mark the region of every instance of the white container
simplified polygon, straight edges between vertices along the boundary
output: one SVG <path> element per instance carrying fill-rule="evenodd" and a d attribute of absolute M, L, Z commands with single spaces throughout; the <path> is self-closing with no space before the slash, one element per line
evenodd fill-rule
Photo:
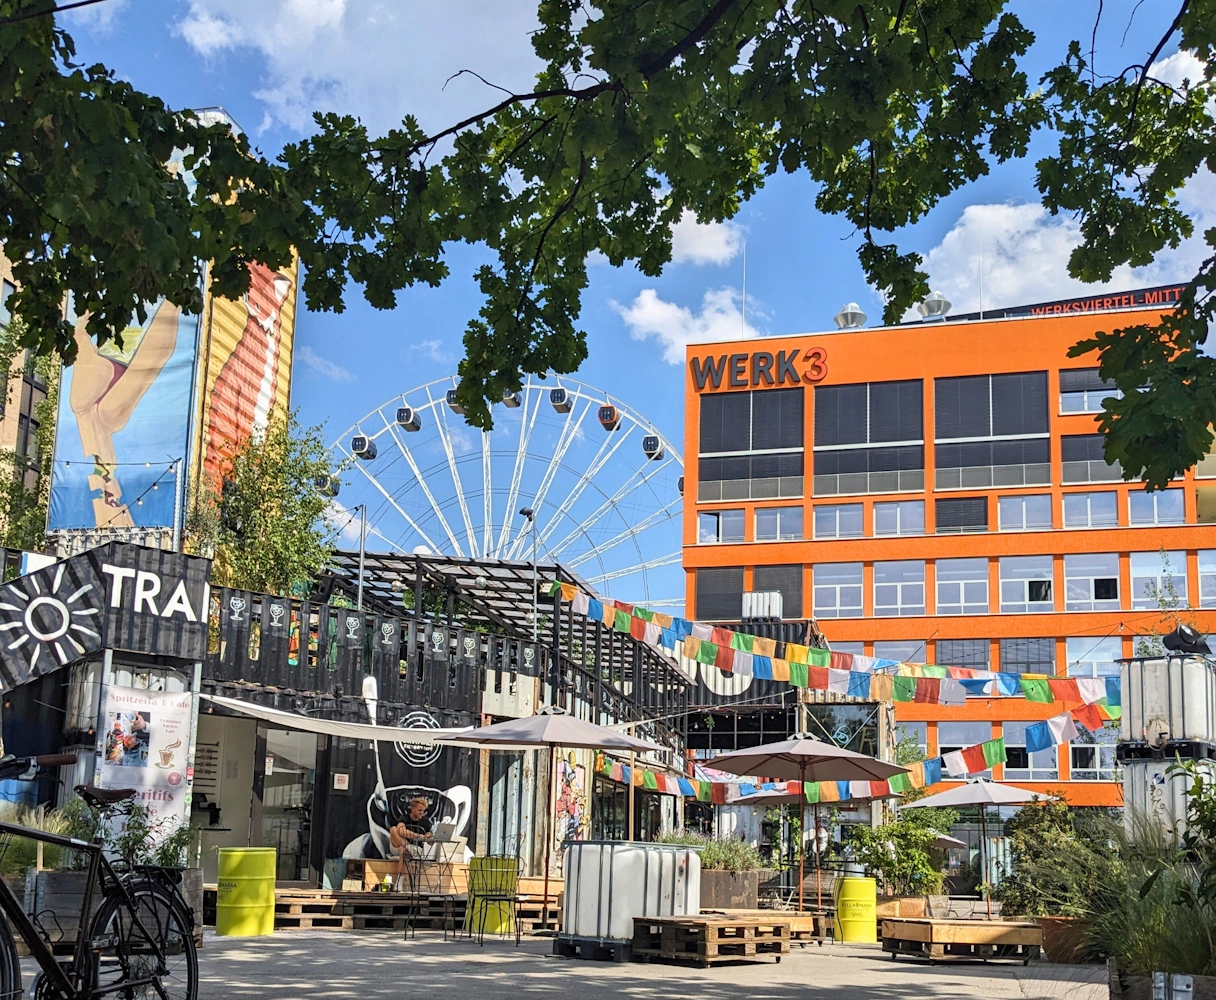
<path fill-rule="evenodd" d="M 1191 782 L 1185 774 L 1168 774 L 1168 770 L 1174 760 L 1133 760 L 1122 763 L 1124 801 L 1123 806 L 1125 825 L 1131 833 L 1147 822 L 1162 828 L 1171 842 L 1179 842 L 1186 830 L 1186 796 Z M 1216 779 L 1216 761 L 1197 761 L 1200 770 L 1210 779 Z"/>
<path fill-rule="evenodd" d="M 631 842 L 585 841 L 568 845 L 564 866 L 565 880 L 561 936 L 586 939 L 632 941 L 634 917 L 698 916 L 700 909 L 700 860 L 696 851 L 686 846 Z"/>
<path fill-rule="evenodd" d="M 1166 658 L 1138 659 L 1127 661 L 1122 668 L 1122 695 L 1123 717 L 1121 732 L 1121 741 L 1146 741 L 1158 747 L 1169 741 L 1194 741 L 1216 743 L 1216 669 L 1200 658 L 1188 656 L 1174 656 Z"/>
<path fill-rule="evenodd" d="M 756 619 L 781 620 L 783 616 L 783 594 L 779 591 L 743 592 L 742 616 L 743 620 Z"/>

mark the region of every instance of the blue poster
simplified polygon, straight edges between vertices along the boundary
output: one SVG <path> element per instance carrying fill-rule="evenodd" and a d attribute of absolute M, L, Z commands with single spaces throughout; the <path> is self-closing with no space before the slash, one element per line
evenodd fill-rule
<path fill-rule="evenodd" d="M 64 369 L 60 387 L 48 530 L 173 527 L 175 499 L 185 473 L 192 400 L 198 318 L 163 300 L 151 307 L 145 322 L 125 329 L 121 345 L 112 341 L 99 348 L 84 332 L 84 320 L 76 321 L 77 360 Z"/>

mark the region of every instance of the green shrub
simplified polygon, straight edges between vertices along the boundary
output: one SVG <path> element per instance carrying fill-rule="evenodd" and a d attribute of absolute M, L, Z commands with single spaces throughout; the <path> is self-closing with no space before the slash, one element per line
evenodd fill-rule
<path fill-rule="evenodd" d="M 702 870 L 722 870 L 736 872 L 757 870 L 764 868 L 758 849 L 748 842 L 734 838 L 710 838 L 690 832 L 676 832 L 662 835 L 659 839 L 659 843 L 676 844 L 698 848 Z"/>
<path fill-rule="evenodd" d="M 34 807 L 13 803 L 2 803 L 0 807 L 0 821 L 28 827 L 49 833 L 64 836 L 72 836 L 70 819 L 58 810 L 48 809 L 43 806 Z M 27 838 L 6 836 L 2 839 L 7 841 L 0 859 L 0 875 L 7 877 L 22 876 L 37 863 L 38 842 Z M 74 853 L 52 844 L 43 844 L 43 867 L 54 869 L 63 866 L 66 854 Z"/>

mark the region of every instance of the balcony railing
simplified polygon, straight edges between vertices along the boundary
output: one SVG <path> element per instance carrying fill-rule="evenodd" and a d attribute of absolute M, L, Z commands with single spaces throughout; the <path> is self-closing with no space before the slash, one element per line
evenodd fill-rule
<path fill-rule="evenodd" d="M 935 488 L 939 490 L 1044 485 L 1051 485 L 1050 463 L 1029 463 L 1013 465 L 975 466 L 959 468 L 939 468 L 935 470 Z"/>
<path fill-rule="evenodd" d="M 910 470 L 818 475 L 813 476 L 813 492 L 815 496 L 850 495 L 880 493 L 924 492 L 924 470 Z"/>
<path fill-rule="evenodd" d="M 1092 483 L 1115 482 L 1123 480 L 1120 463 L 1108 463 L 1103 460 L 1090 460 L 1088 461 L 1067 461 L 1062 463 L 1062 480 L 1063 484 L 1078 483 Z"/>
<path fill-rule="evenodd" d="M 697 502 L 739 501 L 772 499 L 801 498 L 804 494 L 804 476 L 792 476 L 718 481 L 714 480 L 698 482 Z"/>

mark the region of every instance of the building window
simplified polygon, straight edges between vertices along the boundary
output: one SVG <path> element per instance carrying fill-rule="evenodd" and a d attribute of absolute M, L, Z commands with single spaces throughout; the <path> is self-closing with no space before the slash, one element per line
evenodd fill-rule
<path fill-rule="evenodd" d="M 7 326 L 11 319 L 11 313 L 9 305 L 9 298 L 16 290 L 15 284 L 7 280 L 2 280 L 0 283 L 0 325 Z"/>
<path fill-rule="evenodd" d="M 1129 494 L 1129 524 L 1134 526 L 1179 525 L 1185 523 L 1183 489 L 1167 489 L 1158 492 L 1134 491 Z"/>
<path fill-rule="evenodd" d="M 1029 673 L 1055 675 L 1055 638 L 1012 638 L 1000 640 L 1000 671 L 1021 674 Z"/>
<path fill-rule="evenodd" d="M 983 488 L 998 486 L 1050 484 L 1050 447 L 1046 371 L 934 379 L 936 489 Z"/>
<path fill-rule="evenodd" d="M 835 641 L 830 643 L 830 648 L 832 652 L 847 653 L 855 655 L 864 655 L 864 642 L 858 641 Z"/>
<path fill-rule="evenodd" d="M 813 493 L 827 495 L 919 491 L 924 489 L 923 384 L 918 380 L 816 387 L 814 391 L 815 419 L 814 468 Z"/>
<path fill-rule="evenodd" d="M 742 616 L 743 567 L 712 567 L 696 569 L 696 618 L 703 621 L 739 621 Z"/>
<path fill-rule="evenodd" d="M 1120 777 L 1116 760 L 1116 746 L 1119 734 L 1118 724 L 1107 723 L 1100 729 L 1092 733 L 1078 726 L 1078 737 L 1071 743 L 1071 779 L 1077 781 L 1116 781 Z"/>
<path fill-rule="evenodd" d="M 1122 394 L 1111 380 L 1105 380 L 1100 377 L 1098 369 L 1060 370 L 1060 412 L 1064 414 L 1079 413 L 1097 413 L 1103 411 L 1102 402 L 1108 398 L 1120 398 Z"/>
<path fill-rule="evenodd" d="M 925 566 L 924 561 L 910 560 L 906 561 L 876 562 L 874 566 L 874 616 L 916 616 L 925 614 L 924 586 Z"/>
<path fill-rule="evenodd" d="M 1008 780 L 1058 780 L 1057 748 L 1053 747 L 1043 750 L 1028 752 L 1026 748 L 1025 729 L 1035 722 L 1023 721 L 1008 721 L 1003 724 L 1003 732 L 1007 757 L 1003 776 Z"/>
<path fill-rule="evenodd" d="M 1100 434 L 1066 435 L 1061 438 L 1062 458 L 1062 483 L 1115 482 L 1122 480 L 1122 470 L 1118 462 L 1108 464 L 1104 456 L 1104 437 Z"/>
<path fill-rule="evenodd" d="M 814 613 L 817 618 L 858 617 L 862 615 L 863 605 L 863 568 L 861 563 L 816 564 L 813 568 L 813 596 Z"/>
<path fill-rule="evenodd" d="M 986 742 L 992 738 L 991 724 L 987 722 L 939 722 L 938 727 L 938 754 L 942 755 Z M 991 770 L 982 773 L 991 778 Z M 948 781 L 951 776 L 943 774 Z"/>
<path fill-rule="evenodd" d="M 1069 677 L 1100 677 L 1119 676 L 1120 671 L 1118 661 L 1123 656 L 1121 639 L 1117 637 L 1071 637 L 1066 640 L 1067 672 Z"/>
<path fill-rule="evenodd" d="M 1200 607 L 1207 608 L 1216 607 L 1216 550 L 1199 550 L 1198 555 L 1198 562 L 1200 597 Z"/>
<path fill-rule="evenodd" d="M 937 534 L 972 532 L 984 532 L 988 530 L 988 501 L 986 497 L 938 499 L 935 502 L 935 530 Z"/>
<path fill-rule="evenodd" d="M 985 639 L 938 639 L 936 643 L 936 664 L 987 669 L 990 662 L 990 642 Z"/>
<path fill-rule="evenodd" d="M 1001 611 L 1006 613 L 1049 612 L 1053 610 L 1053 597 L 1052 588 L 1053 572 L 1051 556 L 1026 556 L 1022 557 L 1003 557 L 999 561 L 1000 597 Z"/>
<path fill-rule="evenodd" d="M 803 507 L 761 508 L 756 510 L 755 541 L 770 541 L 801 540 L 803 536 Z"/>
<path fill-rule="evenodd" d="M 775 591 L 782 593 L 782 617 L 788 621 L 802 618 L 803 566 L 799 564 L 793 565 L 756 566 L 753 575 L 753 590 L 758 592 Z"/>
<path fill-rule="evenodd" d="M 874 504 L 874 532 L 875 536 L 924 535 L 924 501 L 902 501 L 878 503 Z"/>
<path fill-rule="evenodd" d="M 1003 496 L 998 499 L 999 531 L 1011 531 L 1051 530 L 1052 526 L 1052 499 L 1050 495 L 1026 495 L 1024 496 Z"/>
<path fill-rule="evenodd" d="M 1070 493 L 1063 496 L 1064 528 L 1092 528 L 1117 526 L 1117 493 L 1110 491 L 1087 493 Z"/>
<path fill-rule="evenodd" d="M 767 391 L 714 393 L 700 398 L 698 503 L 725 500 L 770 499 L 803 495 L 803 403 L 803 389 L 772 389 Z"/>
<path fill-rule="evenodd" d="M 940 615 L 960 615 L 985 614 L 989 612 L 989 599 L 988 560 L 983 558 L 941 559 L 936 561 L 936 583 L 937 593 L 936 612 Z"/>
<path fill-rule="evenodd" d="M 745 511 L 740 510 L 706 511 L 698 512 L 698 544 L 704 544 L 738 542 L 744 542 L 744 529 Z"/>
<path fill-rule="evenodd" d="M 1119 558 L 1117 554 L 1080 553 L 1064 556 L 1065 607 L 1066 611 L 1095 611 L 1116 610 L 1120 609 L 1119 590 Z"/>
<path fill-rule="evenodd" d="M 1130 554 L 1133 609 L 1140 610 L 1164 609 L 1187 606 L 1187 590 L 1185 552 L 1180 551 L 1158 552 L 1134 552 Z"/>
<path fill-rule="evenodd" d="M 927 756 L 927 722 L 898 722 L 895 728 L 895 742 L 902 752 L 898 755 L 907 761 L 911 756 L 910 752 L 914 747 L 918 755 L 916 759 L 924 760 Z"/>
<path fill-rule="evenodd" d="M 822 505 L 814 507 L 814 534 L 816 539 L 845 538 L 863 537 L 863 506 L 859 503 L 854 504 Z"/>
<path fill-rule="evenodd" d="M 926 660 L 926 644 L 924 640 L 910 639 L 912 640 L 897 640 L 879 641 L 874 643 L 874 658 L 895 662 L 922 663 Z"/>

